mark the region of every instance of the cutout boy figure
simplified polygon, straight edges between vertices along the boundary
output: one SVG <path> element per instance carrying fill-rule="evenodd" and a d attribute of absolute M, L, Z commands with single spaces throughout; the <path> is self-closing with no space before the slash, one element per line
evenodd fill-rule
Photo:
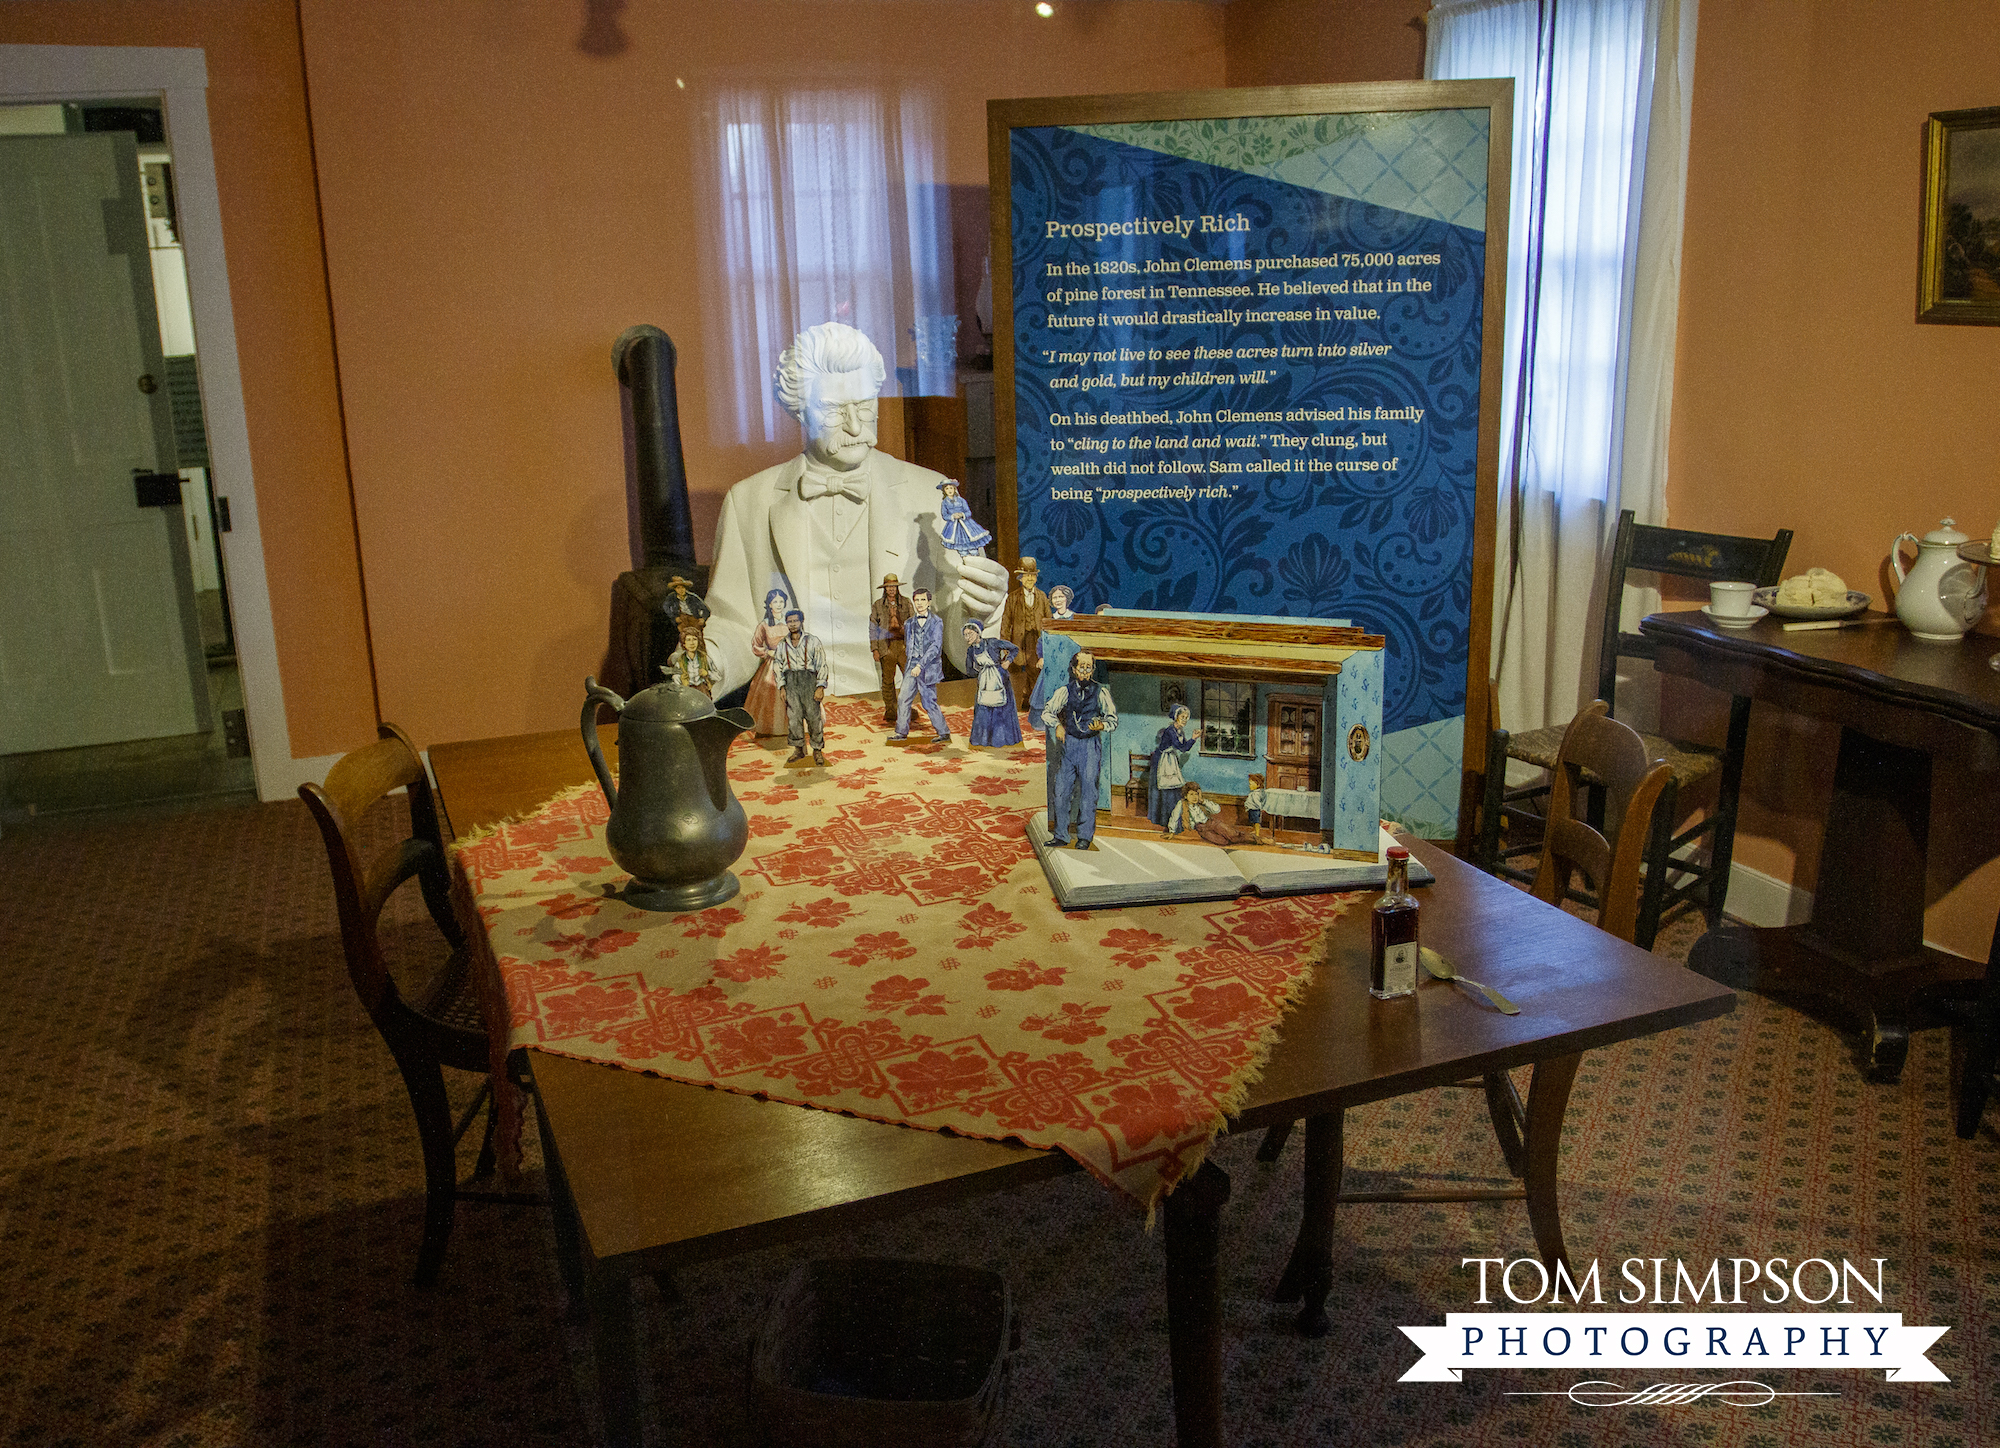
<path fill-rule="evenodd" d="M 1109 689 L 1095 682 L 1095 656 L 1080 650 L 1070 661 L 1067 682 L 1050 696 L 1041 719 L 1063 745 L 1062 760 L 1047 802 L 1050 844 L 1058 847 L 1071 843 L 1067 837 L 1072 807 L 1076 808 L 1076 849 L 1089 849 L 1094 837 L 1098 783 L 1100 775 L 1102 734 L 1116 728 L 1118 714 Z"/>
<path fill-rule="evenodd" d="M 668 581 L 670 592 L 661 602 L 661 612 L 670 618 L 692 617 L 706 622 L 711 616 L 711 610 L 700 596 L 690 592 L 692 585 L 691 580 L 674 574 Z"/>
<path fill-rule="evenodd" d="M 682 615 L 677 620 L 681 643 L 669 656 L 665 669 L 668 675 L 681 684 L 713 697 L 718 680 L 715 662 L 705 643 L 703 619 L 690 615 Z"/>
<path fill-rule="evenodd" d="M 936 687 L 942 676 L 944 620 L 931 611 L 932 596 L 928 589 L 918 588 L 911 595 L 912 614 L 905 624 L 906 659 L 897 707 L 896 730 L 891 742 L 908 742 L 913 701 L 920 701 L 935 733 L 935 743 L 950 744 L 951 737 L 946 719 L 936 699 Z"/>
<path fill-rule="evenodd" d="M 897 672 L 907 665 L 905 626 L 913 611 L 910 601 L 901 595 L 899 578 L 894 572 L 883 575 L 880 587 L 881 597 L 871 605 L 869 618 L 870 648 L 880 674 L 885 723 L 895 723 L 898 696 Z"/>
<path fill-rule="evenodd" d="M 773 662 L 784 686 L 789 741 L 793 749 L 787 765 L 804 760 L 809 736 L 814 765 L 826 765 L 823 749 L 823 701 L 829 678 L 827 655 L 822 640 L 803 631 L 803 611 L 794 608 L 786 614 L 787 635 L 777 644 Z"/>

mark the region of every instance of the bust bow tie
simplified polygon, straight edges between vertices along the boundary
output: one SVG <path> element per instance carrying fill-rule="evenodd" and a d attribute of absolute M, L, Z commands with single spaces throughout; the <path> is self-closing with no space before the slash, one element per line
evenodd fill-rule
<path fill-rule="evenodd" d="M 839 473 L 808 468 L 798 482 L 798 495 L 802 501 L 811 501 L 822 496 L 837 494 L 855 502 L 864 502 L 868 495 L 868 481 L 858 473 Z"/>

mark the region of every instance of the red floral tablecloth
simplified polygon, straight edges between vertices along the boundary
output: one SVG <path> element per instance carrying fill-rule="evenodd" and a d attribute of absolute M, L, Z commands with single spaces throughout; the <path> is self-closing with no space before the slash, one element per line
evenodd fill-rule
<path fill-rule="evenodd" d="M 508 1042 L 814 1107 L 1064 1151 L 1148 1207 L 1197 1164 L 1271 1047 L 1286 1001 L 1313 965 L 1324 926 L 1352 903 L 1337 895 L 1062 914 L 1024 837 L 1025 819 L 1044 803 L 1042 749 L 907 751 L 885 746 L 876 705 L 828 701 L 825 772 L 785 770 L 781 755 L 742 739 L 728 756 L 731 780 L 750 818 L 751 842 L 735 866 L 743 891 L 726 905 L 679 917 L 634 910 L 607 893 L 623 881 L 603 841 L 607 805 L 595 785 L 572 791 L 456 850 L 461 880 L 486 927 L 489 1015 L 505 1015 Z M 958 740 L 969 731 L 970 710 L 949 716 Z"/>

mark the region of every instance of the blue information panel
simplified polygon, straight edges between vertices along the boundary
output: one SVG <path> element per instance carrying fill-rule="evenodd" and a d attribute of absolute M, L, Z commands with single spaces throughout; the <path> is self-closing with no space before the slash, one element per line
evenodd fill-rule
<path fill-rule="evenodd" d="M 1489 111 L 1483 108 L 1011 128 L 1009 138 L 1015 481 L 1019 553 L 1038 559 L 1042 586 L 1069 583 L 1079 613 L 1100 605 L 1348 620 L 1386 637 L 1384 811 L 1422 826 L 1450 829 L 1455 812 L 1471 635 L 1485 295 Z"/>

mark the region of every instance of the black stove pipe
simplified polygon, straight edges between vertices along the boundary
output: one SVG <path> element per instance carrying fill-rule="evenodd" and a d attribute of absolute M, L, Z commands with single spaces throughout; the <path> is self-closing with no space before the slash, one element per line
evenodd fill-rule
<path fill-rule="evenodd" d="M 642 323 L 627 329 L 614 343 L 613 360 L 618 379 L 627 392 L 633 429 L 638 519 L 644 568 L 668 567 L 689 568 L 697 561 L 679 419 L 675 380 L 676 352 L 669 335 L 657 327 Z"/>

